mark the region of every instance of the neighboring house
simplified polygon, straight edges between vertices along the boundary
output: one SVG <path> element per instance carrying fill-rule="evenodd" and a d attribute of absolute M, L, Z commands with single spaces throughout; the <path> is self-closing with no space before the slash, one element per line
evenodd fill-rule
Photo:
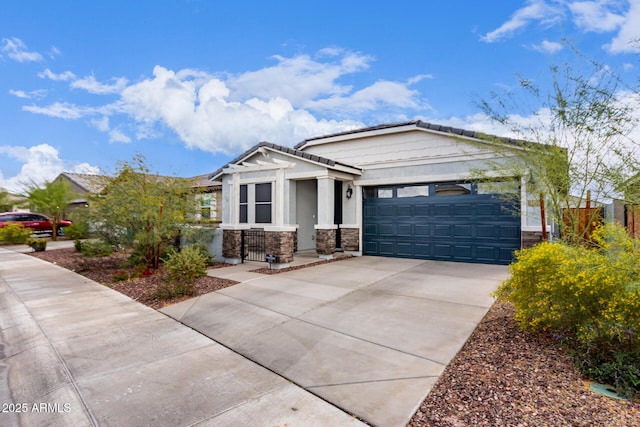
<path fill-rule="evenodd" d="M 15 212 L 29 210 L 27 209 L 29 201 L 27 197 L 7 192 L 4 200 L 4 204 L 0 208 L 0 212 Z M 0 191 L 4 191 L 1 187 Z"/>
<path fill-rule="evenodd" d="M 251 250 L 245 245 L 251 230 L 264 230 L 266 253 L 277 257 L 276 268 L 286 267 L 293 259 L 294 251 L 315 250 L 323 258 L 330 258 L 339 250 L 360 254 L 410 258 L 505 264 L 512 262 L 514 250 L 541 240 L 541 223 L 537 197 L 527 195 L 526 181 L 507 170 L 495 173 L 496 182 L 491 185 L 471 182 L 472 171 L 487 166 L 487 159 L 499 160 L 491 142 L 474 132 L 417 121 L 383 125 L 305 140 L 293 148 L 267 143 L 260 143 L 211 175 L 210 179 L 222 180 L 222 202 L 223 256 L 231 263 L 241 262 Z M 519 206 L 511 204 L 493 194 L 498 188 L 519 192 Z M 515 141 L 501 138 L 506 144 Z"/>
<path fill-rule="evenodd" d="M 216 222 L 221 220 L 221 183 L 209 180 L 207 175 L 201 175 L 189 179 L 193 181 L 193 188 L 200 207 L 197 220 L 205 222 Z M 88 206 L 90 195 L 98 194 L 102 192 L 111 180 L 109 176 L 101 175 L 80 174 L 76 173 L 63 172 L 55 180 L 63 180 L 70 184 L 72 192 L 78 196 L 72 200 L 69 206 L 69 211 L 79 208 Z M 165 177 L 158 176 L 160 179 Z"/>
<path fill-rule="evenodd" d="M 199 211 L 196 220 L 203 222 L 221 222 L 222 207 L 221 198 L 222 200 L 221 182 L 217 181 L 211 181 L 208 174 L 205 175 L 201 175 L 191 178 L 194 183 L 194 188 L 196 193 L 195 197 L 199 204 Z"/>
<path fill-rule="evenodd" d="M 106 187 L 109 182 L 109 177 L 102 175 L 73 173 L 69 172 L 63 172 L 58 175 L 54 181 L 66 181 L 70 186 L 71 190 L 76 196 L 69 205 L 69 209 L 67 213 L 69 213 L 76 209 L 81 208 L 88 207 L 89 198 L 91 195 L 98 194 Z"/>
<path fill-rule="evenodd" d="M 621 187 L 617 189 L 621 197 L 612 201 L 611 205 L 612 219 L 622 225 L 626 227 L 630 235 L 635 238 L 640 239 L 640 174 L 636 174 L 627 180 Z"/>

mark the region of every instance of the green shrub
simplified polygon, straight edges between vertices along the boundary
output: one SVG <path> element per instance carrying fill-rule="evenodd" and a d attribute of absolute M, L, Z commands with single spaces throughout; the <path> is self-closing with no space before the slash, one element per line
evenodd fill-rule
<path fill-rule="evenodd" d="M 87 257 L 102 257 L 111 255 L 113 252 L 113 247 L 109 244 L 101 240 L 89 240 L 82 243 L 80 247 L 82 254 Z"/>
<path fill-rule="evenodd" d="M 190 296 L 195 294 L 195 283 L 177 282 L 162 282 L 158 287 L 155 292 L 155 296 L 160 299 L 168 299 L 173 298 L 179 296 Z"/>
<path fill-rule="evenodd" d="M 37 252 L 40 251 L 44 251 L 46 248 L 47 243 L 47 239 L 42 237 L 29 237 L 26 242 L 27 245 Z"/>
<path fill-rule="evenodd" d="M 65 235 L 71 239 L 76 240 L 84 239 L 88 237 L 89 233 L 89 223 L 81 221 L 79 222 L 74 222 L 69 226 L 65 228 Z"/>
<path fill-rule="evenodd" d="M 194 248 L 197 252 L 201 254 L 202 256 L 206 261 L 206 265 L 211 265 L 213 261 L 210 253 L 206 245 L 202 243 L 195 243 L 187 246 L 190 247 Z M 186 246 L 182 249 L 183 251 L 186 247 Z"/>
<path fill-rule="evenodd" d="M 194 282 L 197 278 L 206 276 L 207 258 L 201 252 L 196 245 L 184 247 L 181 251 L 172 250 L 164 262 L 164 266 L 168 276 L 169 280 L 176 282 Z"/>
<path fill-rule="evenodd" d="M 581 370 L 596 379 L 616 385 L 619 392 L 629 394 L 629 387 L 635 387 L 636 392 L 640 392 L 640 380 L 636 367 L 640 365 L 640 260 L 640 243 L 631 239 L 623 228 L 615 224 L 609 224 L 595 230 L 593 236 L 594 246 L 588 247 L 546 242 L 518 252 L 517 261 L 510 266 L 511 275 L 494 294 L 499 298 L 513 302 L 516 309 L 516 319 L 522 328 L 549 330 L 569 337 L 568 343 Z"/>
<path fill-rule="evenodd" d="M 9 223 L 0 229 L 0 242 L 12 244 L 23 244 L 27 242 L 27 239 L 32 235 L 32 230 L 24 227 L 22 224 L 14 223 Z"/>

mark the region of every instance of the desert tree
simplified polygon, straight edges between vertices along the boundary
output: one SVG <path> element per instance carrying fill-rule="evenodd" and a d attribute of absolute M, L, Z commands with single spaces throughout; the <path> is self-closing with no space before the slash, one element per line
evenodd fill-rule
<path fill-rule="evenodd" d="M 39 212 L 51 217 L 52 223 L 52 239 L 56 241 L 59 230 L 60 221 L 65 216 L 68 206 L 76 195 L 72 191 L 71 187 L 67 182 L 58 180 L 48 181 L 41 185 L 33 183 L 28 186 L 25 194 L 29 201 L 30 208 L 35 211 Z"/>
<path fill-rule="evenodd" d="M 474 170 L 475 179 L 489 179 L 492 169 L 512 170 L 514 175 L 525 178 L 528 194 L 540 195 L 547 205 L 547 213 L 558 226 L 563 239 L 573 243 L 583 242 L 590 228 L 583 225 L 597 222 L 599 214 L 597 210 L 584 208 L 599 206 L 615 198 L 621 197 L 621 190 L 630 177 L 638 173 L 638 143 L 632 138 L 638 124 L 635 112 L 640 101 L 638 86 L 628 85 L 609 68 L 586 58 L 576 52 L 580 69 L 568 62 L 550 67 L 551 85 L 546 88 L 539 86 L 534 80 L 519 76 L 517 89 L 491 93 L 489 97 L 480 99 L 478 104 L 494 123 L 514 137 L 509 139 L 486 136 L 493 148 L 500 152 L 499 159 L 491 162 L 487 171 Z"/>
<path fill-rule="evenodd" d="M 135 248 L 131 261 L 144 263 L 149 266 L 157 268 L 161 254 L 179 235 L 182 227 L 194 213 L 196 207 L 191 180 L 182 178 L 163 176 L 152 173 L 143 156 L 137 154 L 132 160 L 120 163 L 115 172 L 101 193 L 92 197 L 89 204 L 89 213 L 92 224 L 104 240 L 114 245 Z"/>

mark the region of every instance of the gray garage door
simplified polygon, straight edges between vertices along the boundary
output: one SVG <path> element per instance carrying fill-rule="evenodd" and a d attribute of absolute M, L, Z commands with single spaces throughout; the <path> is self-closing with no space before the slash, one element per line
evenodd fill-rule
<path fill-rule="evenodd" d="M 513 251 L 520 248 L 520 217 L 517 213 L 517 204 L 496 196 L 495 191 L 516 191 L 517 187 L 512 182 L 481 184 L 456 182 L 418 185 L 370 187 L 364 188 L 364 225 L 363 248 L 366 255 L 498 264 L 509 264 L 513 259 Z"/>

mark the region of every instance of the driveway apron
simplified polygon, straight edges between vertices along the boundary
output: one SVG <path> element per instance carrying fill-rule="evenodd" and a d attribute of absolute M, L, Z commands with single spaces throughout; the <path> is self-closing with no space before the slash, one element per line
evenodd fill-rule
<path fill-rule="evenodd" d="M 0 426 L 225 426 L 363 425 L 360 421 L 283 378 L 168 317 L 108 288 L 55 265 L 5 249 L 0 249 L 0 403 Z"/>
<path fill-rule="evenodd" d="M 507 275 L 507 268 L 503 266 L 426 261 L 363 256 L 279 274 L 254 277 L 234 286 L 165 308 L 163 312 L 244 356 L 290 380 L 297 385 L 376 426 L 404 426 L 429 392 L 447 365 L 458 352 L 493 303 L 490 294 Z"/>

